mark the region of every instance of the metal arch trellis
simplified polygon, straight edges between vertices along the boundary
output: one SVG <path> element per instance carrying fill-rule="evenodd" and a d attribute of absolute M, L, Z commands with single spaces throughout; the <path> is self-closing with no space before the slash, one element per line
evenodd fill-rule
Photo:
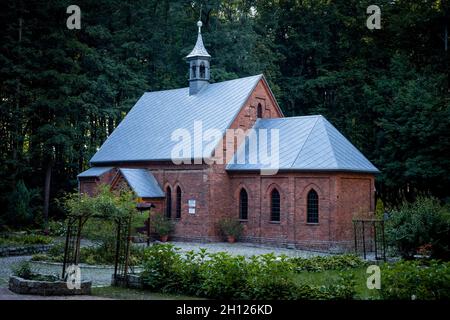
<path fill-rule="evenodd" d="M 386 247 L 384 227 L 384 220 L 378 219 L 353 219 L 354 235 L 354 246 L 356 255 L 362 254 L 365 260 L 367 257 L 367 255 L 373 253 L 376 260 L 382 260 L 386 261 Z"/>
<path fill-rule="evenodd" d="M 113 280 L 113 284 L 126 282 L 127 276 L 129 269 L 130 234 L 131 232 L 131 216 L 124 218 L 115 218 L 114 220 L 116 227 L 116 242 Z M 67 220 L 67 225 L 64 252 L 64 257 L 62 271 L 62 278 L 66 280 L 67 276 L 67 268 L 72 265 L 79 265 L 80 255 L 81 232 L 84 225 L 90 217 L 78 216 L 69 216 Z M 107 220 L 107 217 L 93 217 L 91 218 Z"/>

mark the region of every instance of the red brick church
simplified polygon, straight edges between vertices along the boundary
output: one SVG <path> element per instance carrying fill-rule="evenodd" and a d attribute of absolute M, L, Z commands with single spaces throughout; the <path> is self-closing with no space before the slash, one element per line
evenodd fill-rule
<path fill-rule="evenodd" d="M 222 217 L 232 217 L 240 220 L 244 227 L 243 241 L 283 245 L 322 250 L 344 250 L 353 247 L 352 217 L 374 211 L 374 177 L 378 170 L 329 122 L 321 116 L 284 117 L 282 112 L 264 76 L 258 75 L 217 83 L 210 83 L 210 56 L 203 45 L 200 21 L 196 45 L 187 58 L 189 65 L 189 87 L 178 89 L 144 93 L 90 161 L 92 167 L 78 175 L 80 192 L 91 194 L 99 183 L 109 184 L 114 188 L 125 185 L 134 191 L 140 203 L 151 203 L 156 206 L 155 210 L 174 220 L 176 226 L 172 238 L 180 240 L 207 241 L 222 241 L 216 224 Z M 250 163 L 248 153 L 254 152 L 247 136 L 242 139 L 227 139 L 226 129 L 241 129 L 244 133 L 276 130 L 279 137 L 276 174 L 263 174 L 265 164 L 257 161 Z M 193 143 L 192 149 L 202 148 L 202 156 L 199 160 L 195 153 L 173 154 L 178 142 L 173 133 L 180 129 L 191 134 L 199 143 Z M 203 134 L 212 128 L 222 135 L 209 139 L 197 139 L 196 123 L 200 123 Z M 221 153 L 232 156 L 224 163 L 209 161 Z M 243 161 L 235 161 L 240 153 L 245 153 Z"/>

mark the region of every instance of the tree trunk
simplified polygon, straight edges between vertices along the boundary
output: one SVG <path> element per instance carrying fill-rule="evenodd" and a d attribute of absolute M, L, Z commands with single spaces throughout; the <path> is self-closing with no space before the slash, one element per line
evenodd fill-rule
<path fill-rule="evenodd" d="M 49 205 L 50 195 L 51 177 L 52 165 L 52 161 L 49 161 L 47 166 L 45 179 L 44 200 L 44 213 L 43 211 L 44 217 L 44 231 L 47 235 L 48 231 L 48 221 Z"/>

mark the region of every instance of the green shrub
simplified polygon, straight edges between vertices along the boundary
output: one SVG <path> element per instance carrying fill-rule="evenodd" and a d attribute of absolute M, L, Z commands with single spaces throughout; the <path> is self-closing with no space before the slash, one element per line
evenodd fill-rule
<path fill-rule="evenodd" d="M 414 203 L 405 203 L 399 210 L 392 212 L 390 217 L 386 224 L 386 237 L 389 244 L 395 247 L 404 258 L 410 258 L 415 255 L 420 247 L 429 246 L 431 250 L 431 257 L 438 258 L 447 260 L 450 259 L 450 237 L 448 236 L 450 232 L 450 211 L 448 207 L 441 206 L 438 200 L 433 198 L 420 198 Z"/>
<path fill-rule="evenodd" d="M 144 270 L 141 275 L 146 287 L 152 290 L 167 292 L 175 292 L 181 280 L 181 277 L 179 273 L 180 261 L 181 258 L 176 249 L 173 245 L 169 244 L 162 245 L 157 244 L 147 248 L 144 252 L 144 259 L 143 266 Z"/>
<path fill-rule="evenodd" d="M 28 261 L 22 261 L 22 262 L 17 265 L 17 266 L 13 268 L 13 275 L 25 279 L 31 279 L 32 274 L 31 265 Z"/>
<path fill-rule="evenodd" d="M 56 275 L 48 275 L 36 273 L 32 272 L 31 265 L 28 261 L 22 261 L 21 263 L 14 268 L 13 269 L 13 275 L 28 280 L 42 281 L 46 281 L 53 282 L 58 281 L 61 279 Z"/>
<path fill-rule="evenodd" d="M 209 254 L 208 259 L 202 264 L 199 275 L 201 280 L 200 293 L 203 296 L 215 299 L 228 299 L 239 298 L 240 294 L 245 288 L 245 284 L 247 272 L 247 263 L 244 256 L 231 256 L 230 254 L 223 252 Z"/>
<path fill-rule="evenodd" d="M 47 254 L 41 253 L 37 253 L 39 254 L 34 254 L 31 259 L 33 261 L 49 261 L 49 256 Z"/>
<path fill-rule="evenodd" d="M 53 240 L 51 237 L 42 235 L 24 235 L 19 238 L 19 242 L 20 242 L 27 245 L 28 243 L 29 245 L 36 244 L 50 244 Z"/>
<path fill-rule="evenodd" d="M 3 234 L 0 240 L 0 245 L 7 246 L 16 246 L 27 245 L 44 244 L 48 244 L 52 243 L 53 239 L 52 237 L 37 234 L 15 233 L 10 233 L 6 234 Z"/>
<path fill-rule="evenodd" d="M 57 237 L 60 237 L 65 236 L 66 232 L 66 225 L 64 221 L 60 221 L 50 220 L 47 225 L 48 229 L 49 235 Z"/>
<path fill-rule="evenodd" d="M 196 253 L 191 251 L 182 256 L 172 244 L 159 244 L 145 249 L 142 278 L 147 288 L 152 290 L 173 293 L 194 295 L 216 299 L 348 299 L 352 298 L 355 292 L 354 287 L 353 275 L 342 276 L 334 284 L 321 286 L 313 286 L 305 284 L 298 284 L 295 280 L 295 264 L 286 256 L 277 257 L 272 254 L 255 256 L 248 259 L 242 256 L 233 256 L 225 252 L 213 253 L 208 253 L 203 249 Z"/>
<path fill-rule="evenodd" d="M 240 237 L 243 231 L 243 226 L 237 219 L 229 218 L 223 218 L 218 222 L 218 226 L 221 233 L 225 236 L 231 236 L 237 239 Z"/>
<path fill-rule="evenodd" d="M 243 298 L 248 299 L 296 299 L 298 294 L 298 288 L 294 280 L 294 266 L 287 256 L 280 256 L 278 257 L 273 254 L 265 254 L 251 257 L 247 266 L 248 272 Z"/>
<path fill-rule="evenodd" d="M 290 260 L 293 264 L 295 270 L 299 272 L 302 271 L 318 272 L 328 270 L 346 270 L 363 266 L 367 263 L 359 257 L 355 255 L 349 254 L 342 254 L 344 255 L 326 256 L 319 256 L 308 258 L 291 258 Z"/>
<path fill-rule="evenodd" d="M 170 234 L 173 230 L 174 226 L 173 221 L 161 214 L 155 214 L 152 218 L 152 224 L 154 228 L 156 233 L 160 236 L 166 236 Z"/>
<path fill-rule="evenodd" d="M 381 294 L 384 299 L 405 299 L 409 300 L 414 299 L 423 300 L 450 299 L 450 262 L 444 263 L 436 260 L 432 260 L 427 262 L 423 261 L 403 261 L 392 264 L 385 264 L 382 268 L 382 279 Z"/>

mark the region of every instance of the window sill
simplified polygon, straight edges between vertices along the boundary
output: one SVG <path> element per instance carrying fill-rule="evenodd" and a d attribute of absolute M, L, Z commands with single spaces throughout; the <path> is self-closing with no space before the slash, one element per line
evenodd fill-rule
<path fill-rule="evenodd" d="M 305 223 L 305 225 L 312 226 L 318 226 L 321 224 L 317 223 Z"/>
<path fill-rule="evenodd" d="M 247 223 L 248 221 L 248 219 L 239 219 L 239 222 L 243 223 Z"/>
<path fill-rule="evenodd" d="M 269 224 L 273 224 L 278 225 L 282 223 L 279 221 L 269 221 Z"/>

